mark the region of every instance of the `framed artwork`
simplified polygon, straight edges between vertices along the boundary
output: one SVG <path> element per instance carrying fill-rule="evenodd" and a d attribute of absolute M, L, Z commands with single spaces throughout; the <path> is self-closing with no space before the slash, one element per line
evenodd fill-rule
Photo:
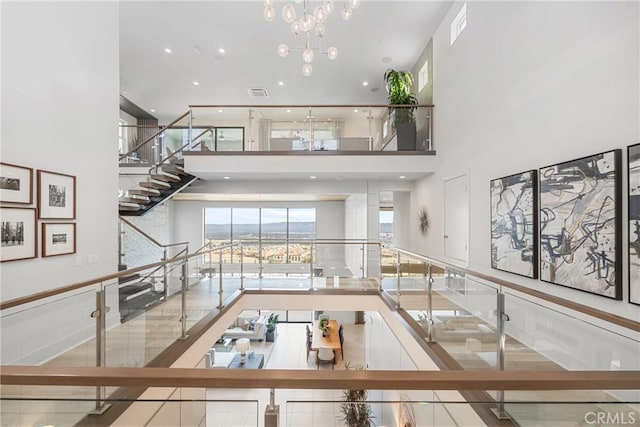
<path fill-rule="evenodd" d="M 491 268 L 505 271 L 532 278 L 538 278 L 537 235 L 537 176 L 535 170 L 525 172 L 491 180 L 490 185 L 491 215 Z"/>
<path fill-rule="evenodd" d="M 42 223 L 42 257 L 46 257 L 62 255 L 73 254 L 76 252 L 76 223 Z"/>
<path fill-rule="evenodd" d="M 621 168 L 621 150 L 614 150 L 542 168 L 539 173 L 540 191 L 540 280 L 615 299 L 622 299 L 621 252 Z"/>
<path fill-rule="evenodd" d="M 0 262 L 34 258 L 37 256 L 36 249 L 37 244 L 36 225 L 36 209 L 32 208 L 4 207 L 0 207 Z"/>
<path fill-rule="evenodd" d="M 0 202 L 27 204 L 33 203 L 33 184 L 33 169 L 6 163 L 0 163 Z"/>
<path fill-rule="evenodd" d="M 244 151 L 244 127 L 215 127 L 215 151 Z"/>
<path fill-rule="evenodd" d="M 640 305 L 640 143 L 627 147 L 628 161 L 628 193 L 629 249 L 629 303 Z"/>
<path fill-rule="evenodd" d="M 39 170 L 37 171 L 38 185 L 38 208 L 39 218 L 44 219 L 75 219 L 76 211 L 76 177 L 74 176 Z"/>

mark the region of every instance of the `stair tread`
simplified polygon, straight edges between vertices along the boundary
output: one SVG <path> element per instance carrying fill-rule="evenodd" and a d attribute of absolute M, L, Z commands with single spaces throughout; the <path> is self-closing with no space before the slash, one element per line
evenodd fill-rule
<path fill-rule="evenodd" d="M 139 183 L 140 186 L 145 188 L 166 189 L 170 189 L 171 187 L 169 184 L 158 181 L 154 181 L 152 180 L 150 181 L 144 181 Z"/>
<path fill-rule="evenodd" d="M 139 188 L 137 189 L 133 189 L 129 190 L 129 194 L 135 195 L 152 196 L 157 196 L 161 195 L 160 191 L 157 190 L 152 188 Z"/>
<path fill-rule="evenodd" d="M 121 198 L 123 199 L 119 199 L 119 204 L 144 205 L 149 203 L 150 201 L 147 197 L 147 199 L 126 198 Z"/>
<path fill-rule="evenodd" d="M 178 182 L 181 180 L 179 176 L 170 173 L 165 171 L 159 171 L 159 173 L 150 175 L 153 180 L 158 180 L 166 182 Z"/>

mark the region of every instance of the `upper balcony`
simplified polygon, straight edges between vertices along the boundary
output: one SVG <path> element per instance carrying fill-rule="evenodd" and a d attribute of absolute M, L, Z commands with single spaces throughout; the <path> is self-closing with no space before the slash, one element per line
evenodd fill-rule
<path fill-rule="evenodd" d="M 121 156 L 121 162 L 152 165 L 183 160 L 186 172 L 206 180 L 221 180 L 231 176 L 243 179 L 298 179 L 304 177 L 358 179 L 383 179 L 402 176 L 412 180 L 433 172 L 435 167 L 435 153 L 433 149 L 432 122 L 433 106 L 341 105 L 305 106 L 191 105 L 189 111 L 169 125 L 153 129 L 137 129 L 137 140 L 143 141 Z"/>

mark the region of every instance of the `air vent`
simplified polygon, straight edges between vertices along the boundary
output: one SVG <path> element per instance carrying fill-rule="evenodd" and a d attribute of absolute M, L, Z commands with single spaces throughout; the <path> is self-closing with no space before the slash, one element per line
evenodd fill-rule
<path fill-rule="evenodd" d="M 270 96 L 269 95 L 266 89 L 262 88 L 248 88 L 247 90 L 251 98 L 252 97 L 256 97 L 267 98 Z"/>

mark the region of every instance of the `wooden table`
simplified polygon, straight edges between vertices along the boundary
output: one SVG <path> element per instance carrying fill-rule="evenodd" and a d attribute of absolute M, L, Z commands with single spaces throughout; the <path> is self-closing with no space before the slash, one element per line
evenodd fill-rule
<path fill-rule="evenodd" d="M 321 347 L 327 347 L 332 348 L 335 352 L 336 350 L 340 351 L 341 349 L 340 341 L 338 332 L 339 326 L 336 320 L 329 320 L 328 336 L 323 338 L 322 331 L 318 327 L 319 321 L 315 321 L 312 328 L 312 341 L 311 350 L 317 351 Z"/>

